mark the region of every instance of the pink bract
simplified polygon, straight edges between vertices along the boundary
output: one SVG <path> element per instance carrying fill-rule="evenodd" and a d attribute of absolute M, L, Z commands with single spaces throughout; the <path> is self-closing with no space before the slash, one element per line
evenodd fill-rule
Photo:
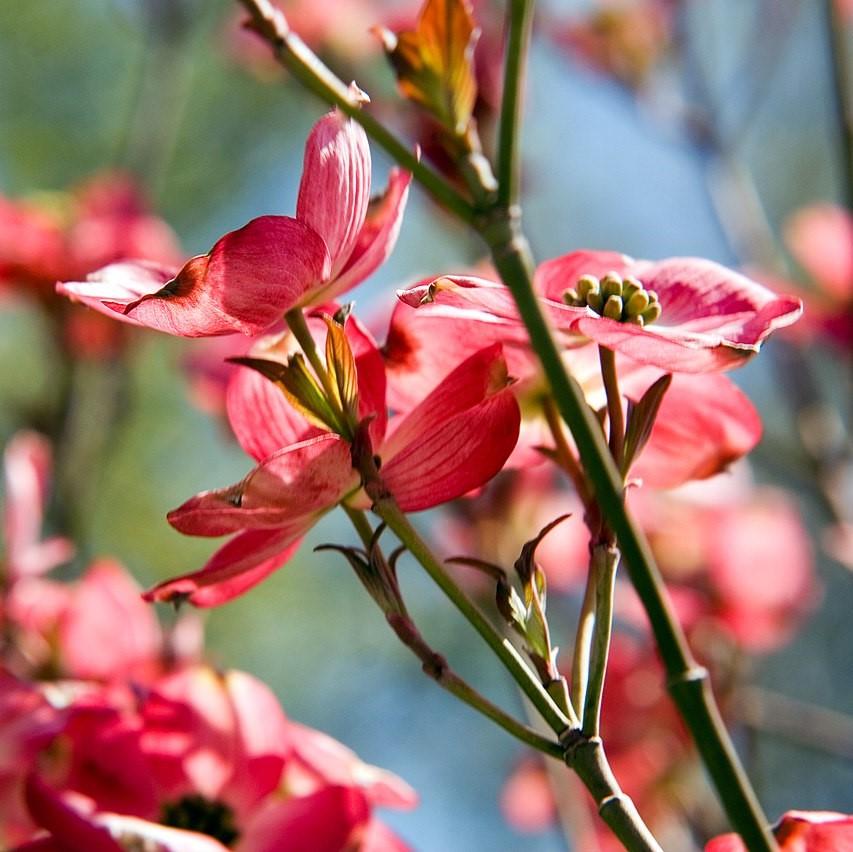
<path fill-rule="evenodd" d="M 360 283 L 387 258 L 397 238 L 411 175 L 392 169 L 387 192 L 375 202 L 370 202 L 371 162 L 366 134 L 355 122 L 334 111 L 316 123 L 307 141 L 296 216 L 262 216 L 220 238 L 208 254 L 192 258 L 180 270 L 131 262 L 105 267 L 90 275 L 87 281 L 59 283 L 58 291 L 97 309 L 176 336 L 195 337 L 237 333 L 254 334 L 264 331 L 290 309 L 326 301 Z"/>
<path fill-rule="evenodd" d="M 157 843 L 164 852 L 203 852 L 226 849 L 211 835 L 171 828 L 166 823 L 187 806 L 221 814 L 208 829 L 213 834 L 227 831 L 237 852 L 277 852 L 284 849 L 336 852 L 362 840 L 358 848 L 389 852 L 408 848 L 374 818 L 374 806 L 409 808 L 418 803 L 416 793 L 396 775 L 361 762 L 356 755 L 324 734 L 291 722 L 283 713 L 276 697 L 265 685 L 243 672 L 219 673 L 205 666 L 190 666 L 160 679 L 147 691 L 89 691 L 71 702 L 63 732 L 62 761 L 42 753 L 38 776 L 31 771 L 36 754 L 28 754 L 16 771 L 26 779 L 26 801 L 31 817 L 49 835 L 22 848 L 29 849 L 116 851 L 130 841 Z M 60 731 L 52 729 L 37 744 L 42 749 Z"/>
<path fill-rule="evenodd" d="M 851 852 L 853 848 L 853 816 L 830 812 L 808 811 L 790 811 L 783 815 L 778 824 L 774 828 L 774 834 L 782 852 Z M 727 834 L 711 840 L 705 847 L 705 852 L 745 852 L 746 847 L 736 834 Z"/>
<path fill-rule="evenodd" d="M 46 438 L 34 432 L 19 432 L 9 441 L 3 456 L 5 501 L 3 512 L 5 547 L 5 572 L 10 583 L 24 577 L 41 575 L 71 558 L 74 546 L 67 539 L 58 537 L 40 540 L 45 505 L 47 500 L 52 466 L 52 449 Z"/>

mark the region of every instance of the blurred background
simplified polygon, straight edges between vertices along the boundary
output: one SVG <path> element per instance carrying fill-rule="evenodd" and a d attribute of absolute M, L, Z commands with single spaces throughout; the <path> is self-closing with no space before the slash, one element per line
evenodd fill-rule
<path fill-rule="evenodd" d="M 615 249 L 643 258 L 694 254 L 753 271 L 782 289 L 798 289 L 814 302 L 816 315 L 849 321 L 850 298 L 815 271 L 843 242 L 798 255 L 794 214 L 815 204 L 850 205 L 850 146 L 838 118 L 850 83 L 832 57 L 850 50 L 850 4 L 797 0 L 642 0 L 609 2 L 542 2 L 532 50 L 524 132 L 524 199 L 527 231 L 539 260 L 580 247 Z M 306 132 L 325 109 L 271 63 L 262 46 L 240 31 L 234 3 L 193 0 L 45 0 L 0 6 L 0 194 L 65 220 L 120 173 L 133 179 L 150 211 L 173 228 L 184 256 L 205 252 L 219 236 L 261 213 L 293 213 Z M 166 525 L 164 513 L 195 492 L 237 481 L 251 466 L 219 416 L 204 343 L 105 330 L 102 323 L 68 319 L 47 287 L 7 268 L 0 278 L 0 444 L 26 425 L 54 440 L 58 478 L 47 525 L 78 543 L 71 578 L 96 555 L 114 555 L 145 585 L 201 566 L 213 542 L 183 537 Z M 253 593 L 204 616 L 210 651 L 218 665 L 245 669 L 273 685 L 290 717 L 330 733 L 368 760 L 401 774 L 423 797 L 418 810 L 383 817 L 419 850 L 560 850 L 567 842 L 549 819 L 508 822 L 505 784 L 522 755 L 515 743 L 438 689 L 392 636 L 342 559 L 311 552 L 318 543 L 353 539 L 335 513 L 315 528 L 294 560 Z M 751 458 L 753 480 L 785 489 L 809 531 L 820 598 L 812 613 L 769 652 L 746 656 L 741 673 L 758 691 L 758 709 L 742 709 L 736 735 L 762 801 L 772 818 L 791 808 L 853 811 L 853 721 L 853 595 L 844 517 L 853 502 L 849 465 L 850 337 L 811 326 L 805 333 L 773 339 L 761 356 L 732 376 L 762 412 L 766 437 Z M 291 22 L 345 80 L 355 79 L 402 132 L 418 133 L 417 126 L 394 118 L 394 79 L 369 26 L 409 21 L 418 4 L 334 0 L 326 18 L 309 4 L 283 3 Z M 392 259 L 353 295 L 361 316 L 378 322 L 393 306 L 393 290 L 426 276 L 468 267 L 482 259 L 482 247 L 414 188 Z M 520 709 L 519 698 L 471 632 L 408 561 L 402 581 L 425 633 L 461 672 L 506 706 Z M 494 71 L 484 57 L 479 116 L 484 145 L 493 131 Z M 500 9 L 480 2 L 485 39 L 501 39 Z M 556 621 L 568 629 L 577 601 L 554 602 Z M 378 189 L 389 164 L 374 148 Z M 423 525 L 441 535 L 437 518 L 423 517 Z M 127 187 L 122 209 L 139 204 Z"/>

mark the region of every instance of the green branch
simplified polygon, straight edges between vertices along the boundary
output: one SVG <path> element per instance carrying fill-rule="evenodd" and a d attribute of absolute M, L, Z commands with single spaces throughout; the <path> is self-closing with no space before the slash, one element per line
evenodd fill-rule
<path fill-rule="evenodd" d="M 495 723 L 517 739 L 538 751 L 562 761 L 564 750 L 559 742 L 543 736 L 528 726 L 520 722 L 490 701 L 457 675 L 449 666 L 444 657 L 430 648 L 420 635 L 407 613 L 403 611 L 398 613 L 386 612 L 386 619 L 397 636 L 421 661 L 423 671 L 444 689 Z M 374 532 L 364 512 L 342 505 L 344 511 L 352 523 L 368 553 L 377 547 L 374 540 Z"/>
<path fill-rule="evenodd" d="M 551 388 L 555 404 L 574 437 L 582 463 L 592 483 L 602 513 L 617 537 L 630 577 L 649 618 L 668 676 L 668 689 L 690 731 L 735 830 L 741 835 L 751 852 L 772 852 L 777 849 L 766 819 L 729 738 L 709 686 L 707 670 L 695 663 L 677 620 L 649 546 L 622 500 L 623 481 L 581 388 L 567 370 L 533 289 L 533 260 L 517 220 L 505 211 L 497 211 L 498 215 L 482 223 L 480 231 L 491 250 L 496 269 L 516 300 L 516 304 Z"/>
<path fill-rule="evenodd" d="M 369 136 L 388 153 L 395 162 L 409 172 L 433 198 L 465 222 L 472 223 L 475 215 L 473 206 L 449 183 L 436 172 L 420 161 L 419 156 L 372 115 L 364 110 L 366 95 L 353 85 L 348 86 L 328 68 L 290 28 L 283 14 L 268 0 L 238 0 L 251 17 L 251 26 L 270 46 L 279 62 L 310 91 L 325 102 L 338 108 L 361 125 Z"/>
<path fill-rule="evenodd" d="M 498 185 L 497 206 L 507 208 L 515 204 L 519 194 L 520 178 L 520 136 L 519 129 L 521 122 L 524 72 L 533 19 L 534 0 L 508 0 L 508 32 L 499 130 L 497 172 Z"/>

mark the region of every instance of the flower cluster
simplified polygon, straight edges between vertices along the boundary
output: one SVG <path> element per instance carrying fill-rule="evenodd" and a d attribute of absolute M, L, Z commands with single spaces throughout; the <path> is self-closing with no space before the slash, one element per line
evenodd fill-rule
<path fill-rule="evenodd" d="M 209 252 L 176 269 L 133 260 L 111 265 L 57 289 L 107 316 L 188 338 L 243 334 L 224 380 L 224 407 L 234 436 L 256 465 L 238 484 L 197 494 L 167 516 L 177 531 L 194 536 L 232 536 L 200 569 L 166 581 L 145 593 L 146 599 L 213 607 L 240 596 L 287 562 L 316 520 L 338 505 L 356 515 L 366 509 L 416 512 L 456 501 L 458 511 L 445 536 L 498 583 L 498 608 L 524 636 L 546 689 L 577 674 L 557 664 L 544 615 L 544 584 L 568 597 L 580 596 L 593 553 L 614 543 L 570 435 L 564 432 L 511 290 L 486 276 L 442 275 L 400 291 L 383 346 L 338 298 L 372 273 L 391 251 L 401 222 L 410 176 L 395 170 L 384 195 L 370 202 L 371 165 L 367 139 L 359 126 L 335 111 L 318 121 L 308 140 L 296 216 L 263 216 L 222 237 Z M 685 630 L 714 675 L 733 682 L 738 654 L 770 651 L 788 640 L 815 603 L 818 588 L 798 514 L 780 493 L 742 486 L 710 501 L 724 471 L 756 445 L 762 426 L 754 407 L 724 373 L 747 362 L 771 333 L 797 320 L 802 303 L 710 261 L 688 258 L 641 262 L 613 252 L 577 251 L 541 264 L 535 275 L 536 298 L 556 333 L 564 359 L 606 437 L 628 491 L 627 502 L 650 536 Z M 220 840 L 254 851 L 294 824 L 317 836 L 340 829 L 330 849 L 358 834 L 365 849 L 385 841 L 370 806 L 411 804 L 411 794 L 341 758 L 332 772 L 304 752 L 317 735 L 296 734 L 280 714 L 278 745 L 269 752 L 269 737 L 245 732 L 255 705 L 269 708 L 273 699 L 245 675 L 217 675 L 172 653 L 168 668 L 142 671 L 143 691 L 112 690 L 105 715 L 103 692 L 84 696 L 60 727 L 74 749 L 91 747 L 94 721 L 109 717 L 112 735 L 132 743 L 136 789 L 123 799 L 102 798 L 75 777 L 75 761 L 23 781 L 31 816 L 48 830 L 68 815 L 97 832 L 129 817 L 195 828 L 209 820 Z M 614 639 L 601 719 L 612 768 L 653 823 L 674 821 L 667 781 L 693 764 L 689 742 L 666 698 L 644 618 L 629 588 L 618 584 L 616 620 L 628 630 Z M 432 662 L 406 612 L 392 570 L 366 541 L 361 575 L 404 641 Z M 544 528 L 568 507 L 577 513 L 546 536 L 523 581 L 526 605 L 513 598 L 504 569 L 534 529 Z M 218 737 L 199 746 L 205 756 L 188 762 L 186 744 L 215 725 L 221 706 L 248 750 L 222 760 Z M 527 763 L 506 789 L 505 806 L 519 824 L 537 825 L 551 810 L 530 817 L 524 804 L 538 772 Z M 101 565 L 70 594 L 89 600 L 88 583 L 109 585 L 112 568 Z M 557 487 L 548 460 L 570 476 L 575 493 Z M 662 491 L 708 479 L 703 496 Z M 149 624 L 145 661 L 163 644 Z M 109 678 L 104 670 L 73 671 L 74 677 Z M 82 810 L 56 790 L 89 798 Z M 340 806 L 350 819 L 317 815 Z M 84 731 L 85 747 L 69 731 Z"/>
<path fill-rule="evenodd" d="M 165 852 L 212 852 L 229 848 L 250 852 L 311 849 L 332 852 L 355 846 L 375 852 L 399 852 L 407 847 L 374 817 L 375 807 L 409 808 L 417 804 L 413 790 L 395 775 L 365 764 L 336 740 L 286 718 L 271 690 L 254 677 L 238 671 L 218 672 L 201 660 L 201 636 L 197 619 L 184 617 L 166 634 L 124 568 L 109 559 L 93 563 L 76 583 L 59 582 L 43 576 L 71 555 L 71 544 L 63 538 L 40 540 L 40 530 L 50 468 L 50 447 L 35 433 L 20 433 L 5 453 L 5 555 L 2 565 L 0 675 L 0 840 L 5 848 L 121 850 L 143 846 Z"/>

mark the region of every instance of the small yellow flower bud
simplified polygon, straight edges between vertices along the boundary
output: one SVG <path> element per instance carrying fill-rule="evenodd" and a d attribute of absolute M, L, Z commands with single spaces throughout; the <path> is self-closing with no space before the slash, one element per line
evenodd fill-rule
<path fill-rule="evenodd" d="M 622 293 L 622 280 L 616 273 L 610 272 L 601 279 L 601 291 L 604 297 L 617 296 L 621 297 Z"/>
<path fill-rule="evenodd" d="M 602 293 L 598 292 L 590 292 L 587 297 L 587 305 L 600 315 L 602 309 L 603 303 Z"/>
<path fill-rule="evenodd" d="M 653 301 L 649 305 L 642 313 L 641 315 L 645 322 L 645 324 L 650 324 L 656 321 L 661 316 L 662 310 L 660 305 L 657 301 Z"/>
<path fill-rule="evenodd" d="M 603 316 L 604 316 L 617 321 L 621 319 L 623 307 L 623 303 L 621 297 L 617 295 L 610 295 L 605 303 L 603 311 Z"/>
<path fill-rule="evenodd" d="M 566 305 L 573 306 L 577 306 L 585 304 L 585 300 L 581 298 L 581 297 L 576 289 L 573 288 L 566 291 L 563 295 L 563 300 Z"/>
<path fill-rule="evenodd" d="M 648 306 L 650 302 L 648 295 L 644 290 L 637 290 L 628 298 L 625 307 L 626 313 L 630 316 L 635 316 L 641 314 Z"/>
<path fill-rule="evenodd" d="M 577 281 L 577 291 L 582 299 L 585 301 L 591 292 L 600 292 L 600 282 L 595 276 L 586 274 Z"/>

